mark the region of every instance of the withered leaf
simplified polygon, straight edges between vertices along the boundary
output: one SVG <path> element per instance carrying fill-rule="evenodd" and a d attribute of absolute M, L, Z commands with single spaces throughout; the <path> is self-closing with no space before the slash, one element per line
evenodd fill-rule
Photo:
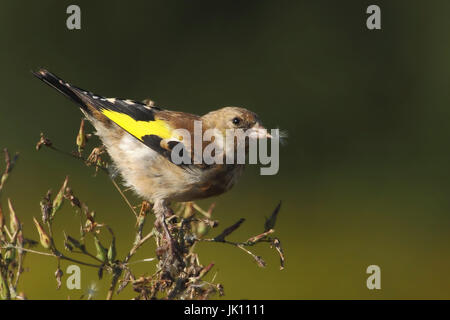
<path fill-rule="evenodd" d="M 67 235 L 66 238 L 68 242 L 69 242 L 75 247 L 81 250 L 82 251 L 86 250 L 85 249 L 85 246 L 77 240 L 72 237 L 69 235 Z"/>
<path fill-rule="evenodd" d="M 264 227 L 264 231 L 266 232 L 275 227 L 277 216 L 280 210 L 282 202 L 280 201 L 276 208 L 274 210 L 270 217 L 266 219 Z"/>
<path fill-rule="evenodd" d="M 227 228 L 220 234 L 214 238 L 215 241 L 222 242 L 224 241 L 226 237 L 236 230 L 245 220 L 246 219 L 242 218 L 240 220 L 231 226 Z"/>
<path fill-rule="evenodd" d="M 103 269 L 104 271 L 103 267 L 100 267 L 98 271 L 98 276 L 99 280 L 101 280 L 103 276 Z"/>

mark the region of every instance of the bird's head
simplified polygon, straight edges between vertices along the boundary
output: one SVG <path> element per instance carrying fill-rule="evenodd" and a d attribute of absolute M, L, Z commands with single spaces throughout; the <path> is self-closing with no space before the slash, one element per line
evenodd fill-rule
<path fill-rule="evenodd" d="M 258 116 L 253 112 L 241 107 L 225 107 L 205 114 L 202 119 L 209 128 L 214 128 L 218 129 L 224 133 L 228 129 L 232 130 L 241 129 L 245 131 L 249 130 L 249 137 L 254 139 L 265 138 L 271 138 L 271 136 L 263 126 Z"/>

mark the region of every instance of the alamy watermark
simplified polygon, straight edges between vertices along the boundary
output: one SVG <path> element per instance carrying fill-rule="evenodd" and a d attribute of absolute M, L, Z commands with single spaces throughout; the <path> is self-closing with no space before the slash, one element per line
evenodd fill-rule
<path fill-rule="evenodd" d="M 371 275 L 366 279 L 366 285 L 369 290 L 373 290 L 375 289 L 380 290 L 381 288 L 381 270 L 379 266 L 377 265 L 371 265 L 367 267 L 366 272 L 366 273 Z"/>
<path fill-rule="evenodd" d="M 66 27 L 70 30 L 80 30 L 81 28 L 81 10 L 79 6 L 77 5 L 69 5 L 66 10 L 66 14 L 71 14 L 67 17 L 66 22 Z"/>
<path fill-rule="evenodd" d="M 271 129 L 269 134 L 266 128 L 256 125 L 248 130 L 238 129 L 231 129 L 221 130 L 214 128 L 203 131 L 202 125 L 202 121 L 194 121 L 193 137 L 191 137 L 191 131 L 184 129 L 175 129 L 172 136 L 177 138 L 169 139 L 168 143 L 172 142 L 176 143 L 171 152 L 171 161 L 177 165 L 202 164 L 210 165 L 215 164 L 261 164 L 267 166 L 260 168 L 261 175 L 275 175 L 279 170 L 279 155 L 280 133 L 280 129 Z M 270 156 L 267 148 L 270 140 Z"/>
<path fill-rule="evenodd" d="M 366 13 L 371 15 L 367 18 L 366 23 L 366 25 L 369 30 L 380 30 L 381 28 L 381 10 L 379 6 L 377 5 L 371 5 L 367 7 Z"/>

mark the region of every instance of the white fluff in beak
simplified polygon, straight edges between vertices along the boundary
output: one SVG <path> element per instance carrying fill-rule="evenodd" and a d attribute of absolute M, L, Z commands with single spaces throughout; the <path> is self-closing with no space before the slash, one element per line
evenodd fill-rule
<path fill-rule="evenodd" d="M 272 134 L 268 133 L 267 129 L 263 127 L 259 124 L 255 124 L 252 128 L 250 128 L 249 138 L 258 139 L 268 138 L 272 138 Z"/>

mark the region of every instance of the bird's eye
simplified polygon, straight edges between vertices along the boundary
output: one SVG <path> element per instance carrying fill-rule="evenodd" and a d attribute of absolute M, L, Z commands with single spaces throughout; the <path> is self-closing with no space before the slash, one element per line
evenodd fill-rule
<path fill-rule="evenodd" d="M 235 125 L 238 125 L 241 121 L 241 119 L 237 117 L 236 117 L 232 119 L 232 123 Z"/>

